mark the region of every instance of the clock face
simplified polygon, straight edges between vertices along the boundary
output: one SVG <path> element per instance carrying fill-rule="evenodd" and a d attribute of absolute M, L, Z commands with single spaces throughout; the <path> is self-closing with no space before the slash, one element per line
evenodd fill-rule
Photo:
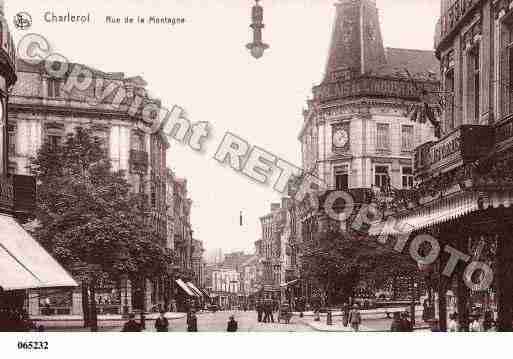
<path fill-rule="evenodd" d="M 349 138 L 348 133 L 343 129 L 337 129 L 333 136 L 333 142 L 335 146 L 340 148 L 345 147 L 348 142 Z"/>

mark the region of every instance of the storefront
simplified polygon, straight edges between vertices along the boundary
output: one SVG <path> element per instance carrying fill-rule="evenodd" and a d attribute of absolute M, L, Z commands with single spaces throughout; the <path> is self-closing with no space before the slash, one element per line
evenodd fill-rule
<path fill-rule="evenodd" d="M 415 158 L 415 167 L 419 188 L 408 198 L 397 199 L 404 207 L 397 212 L 394 226 L 384 225 L 379 232 L 383 235 L 395 236 L 408 232 L 410 241 L 418 235 L 427 234 L 437 241 L 441 249 L 438 260 L 423 269 L 428 281 L 435 287 L 440 328 L 446 331 L 448 313 L 458 313 L 459 326 L 466 328 L 472 315 L 489 315 L 497 318 L 497 325 L 500 330 L 511 330 L 513 323 L 513 243 L 510 237 L 513 230 L 513 152 L 500 150 L 500 143 L 495 143 L 494 128 L 490 126 L 464 125 L 434 143 L 428 143 L 416 149 Z M 456 251 L 463 254 L 454 267 L 447 265 Z M 493 275 L 490 286 L 485 286 L 489 274 Z M 455 294 L 448 298 L 447 292 Z M 480 267 L 472 267 L 476 262 Z"/>
<path fill-rule="evenodd" d="M 5 215 L 0 215 L 0 318 L 0 331 L 20 330 L 19 321 L 23 318 L 27 318 L 29 299 L 28 289 L 41 289 L 70 288 L 78 286 L 73 278 L 40 246 L 38 242 L 29 235 L 12 217 Z"/>

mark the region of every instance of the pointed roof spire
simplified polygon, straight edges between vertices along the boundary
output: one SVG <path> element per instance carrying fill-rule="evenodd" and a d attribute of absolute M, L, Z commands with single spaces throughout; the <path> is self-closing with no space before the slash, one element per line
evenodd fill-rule
<path fill-rule="evenodd" d="M 4 0 L 0 0 L 0 15 L 5 15 L 4 4 L 5 6 L 4 2 L 5 4 Z"/>
<path fill-rule="evenodd" d="M 336 15 L 328 57 L 326 68 L 324 81 L 333 81 L 342 78 L 359 75 L 373 70 L 386 63 L 385 52 L 381 32 L 377 7 L 374 0 L 339 0 L 336 4 Z"/>

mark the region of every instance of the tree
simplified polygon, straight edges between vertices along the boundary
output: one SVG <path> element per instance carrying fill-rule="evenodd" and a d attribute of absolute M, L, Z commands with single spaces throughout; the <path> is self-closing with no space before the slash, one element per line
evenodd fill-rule
<path fill-rule="evenodd" d="M 350 230 L 346 232 L 335 230 L 331 229 L 323 232 L 319 232 L 316 239 L 309 244 L 308 248 L 304 248 L 305 255 L 303 256 L 302 265 L 303 276 L 311 280 L 321 288 L 328 298 L 328 303 L 337 302 L 346 302 L 355 295 L 355 290 L 362 280 L 383 283 L 386 279 L 398 276 L 414 276 L 418 271 L 415 261 L 405 254 L 395 252 L 390 245 L 380 243 L 373 239 Z"/>
<path fill-rule="evenodd" d="M 127 275 L 132 278 L 143 276 L 148 277 L 162 275 L 172 261 L 172 254 L 158 244 L 162 241 L 148 222 L 148 201 L 144 196 L 133 194 L 123 172 L 114 172 L 101 140 L 93 136 L 90 130 L 78 127 L 74 133 L 68 135 L 62 145 L 54 146 L 48 143 L 44 144 L 32 162 L 31 171 L 37 181 L 37 202 L 36 217 L 39 225 L 34 231 L 34 235 L 47 250 L 68 270 L 72 270 L 78 264 L 96 267 L 95 276 L 116 280 L 122 275 Z"/>

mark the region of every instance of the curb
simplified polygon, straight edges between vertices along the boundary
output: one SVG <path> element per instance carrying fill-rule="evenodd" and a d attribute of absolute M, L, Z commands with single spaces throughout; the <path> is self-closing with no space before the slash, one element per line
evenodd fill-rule
<path fill-rule="evenodd" d="M 356 333 L 351 330 L 337 330 L 335 326 L 331 329 L 320 328 L 316 326 L 312 323 L 308 321 L 302 320 L 300 320 L 300 323 L 307 326 L 315 331 L 329 333 Z M 371 329 L 367 327 L 360 327 L 365 329 L 359 331 L 358 333 L 390 333 L 390 331 L 386 330 L 381 330 Z M 431 328 L 428 326 L 422 326 L 420 327 L 415 327 L 413 333 L 417 331 L 425 330 Z"/>
<path fill-rule="evenodd" d="M 30 319 L 37 325 L 42 325 L 48 329 L 74 329 L 83 327 L 83 318 L 65 318 L 63 319 L 47 317 L 49 318 L 37 317 Z M 98 328 L 113 328 L 122 327 L 127 320 L 117 317 L 115 318 L 98 318 Z M 187 314 L 181 314 L 178 316 L 168 317 L 168 321 L 179 320 L 185 318 Z M 150 318 L 146 317 L 145 322 L 150 323 L 154 322 L 157 318 Z"/>

